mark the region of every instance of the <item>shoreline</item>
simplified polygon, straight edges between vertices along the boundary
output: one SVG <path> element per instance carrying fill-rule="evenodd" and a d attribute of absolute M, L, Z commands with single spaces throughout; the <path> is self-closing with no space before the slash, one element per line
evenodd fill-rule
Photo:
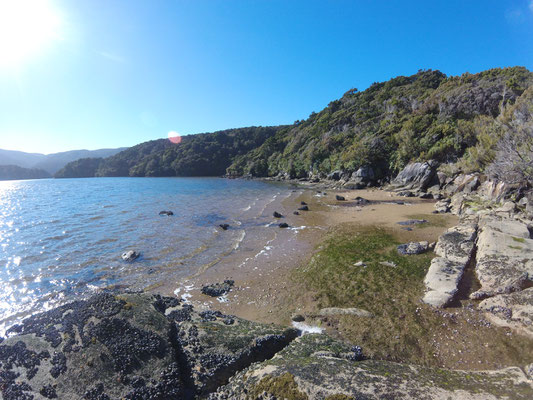
<path fill-rule="evenodd" d="M 291 325 L 290 317 L 293 313 L 306 311 L 312 308 L 311 302 L 293 303 L 294 293 L 292 274 L 294 270 L 309 261 L 328 232 L 344 224 L 364 226 L 382 226 L 392 230 L 407 240 L 425 240 L 436 241 L 438 236 L 457 221 L 457 217 L 450 214 L 446 214 L 447 226 L 431 227 L 420 230 L 405 231 L 397 222 L 409 219 L 414 215 L 432 215 L 435 201 L 416 198 L 406 198 L 379 188 L 351 190 L 324 189 L 318 186 L 311 188 L 299 186 L 284 201 L 272 205 L 266 212 L 280 211 L 285 217 L 279 221 L 287 222 L 290 227 L 286 229 L 270 226 L 279 234 L 262 248 L 250 249 L 243 246 L 201 273 L 175 284 L 157 288 L 153 292 L 181 297 L 200 309 L 212 309 L 257 322 Z M 228 280 L 235 280 L 235 285 L 232 290 L 221 298 L 210 297 L 201 293 L 202 286 Z M 301 200 L 308 204 L 310 211 L 300 211 L 300 216 L 291 213 L 300 206 Z M 353 201 L 357 196 L 371 201 L 368 205 L 359 206 Z M 347 201 L 336 201 L 335 196 L 342 193 Z M 273 223 L 278 223 L 276 219 L 272 217 Z M 325 196 L 322 190 L 327 190 Z"/>

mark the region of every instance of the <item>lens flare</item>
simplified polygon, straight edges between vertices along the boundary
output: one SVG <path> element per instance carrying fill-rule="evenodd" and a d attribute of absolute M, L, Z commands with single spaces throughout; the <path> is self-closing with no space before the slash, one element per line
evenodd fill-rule
<path fill-rule="evenodd" d="M 174 131 L 170 131 L 168 134 L 168 138 L 172 143 L 177 144 L 181 143 L 182 139 L 180 135 L 176 132 Z"/>

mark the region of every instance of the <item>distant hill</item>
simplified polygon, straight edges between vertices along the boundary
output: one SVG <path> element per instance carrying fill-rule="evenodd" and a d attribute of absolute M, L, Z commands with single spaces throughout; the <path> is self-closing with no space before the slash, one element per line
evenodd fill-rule
<path fill-rule="evenodd" d="M 111 156 L 127 148 L 118 148 L 116 149 L 82 150 L 77 150 L 55 153 L 46 155 L 37 153 L 27 153 L 18 151 L 4 150 L 0 149 L 0 165 L 14 165 L 25 168 L 35 168 L 44 170 L 52 175 L 62 168 L 70 162 L 83 158 L 93 157 L 98 158 L 103 158 Z"/>
<path fill-rule="evenodd" d="M 43 170 L 39 169 L 35 169 L 23 168 L 18 166 L 12 165 L 0 165 L 0 180 L 11 180 L 34 179 L 51 178 L 51 175 L 47 172 Z"/>
<path fill-rule="evenodd" d="M 68 164 L 54 175 L 59 178 L 95 176 L 213 176 L 225 175 L 227 169 L 236 156 L 242 155 L 258 147 L 275 134 L 281 127 L 247 127 L 202 134 L 183 136 L 181 144 L 173 144 L 167 139 L 162 139 L 145 142 L 127 149 L 113 156 L 103 159 L 84 159 Z"/>

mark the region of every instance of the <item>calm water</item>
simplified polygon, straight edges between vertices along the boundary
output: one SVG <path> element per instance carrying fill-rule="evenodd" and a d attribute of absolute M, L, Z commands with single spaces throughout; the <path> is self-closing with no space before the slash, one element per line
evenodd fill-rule
<path fill-rule="evenodd" d="M 78 298 L 100 288 L 112 286 L 145 289 L 167 277 L 174 279 L 191 275 L 237 249 L 243 239 L 272 220 L 264 213 L 267 205 L 291 195 L 289 188 L 263 182 L 206 178 L 95 178 L 87 179 L 45 180 L 0 182 L 0 315 L 0 336 L 6 327 L 31 313 L 48 309 L 63 301 Z M 128 250 L 141 251 L 141 256 L 134 264 L 121 261 L 121 254 Z M 219 223 L 227 223 L 232 226 L 227 232 L 216 228 Z M 172 210 L 175 216 L 158 216 L 160 210 Z"/>

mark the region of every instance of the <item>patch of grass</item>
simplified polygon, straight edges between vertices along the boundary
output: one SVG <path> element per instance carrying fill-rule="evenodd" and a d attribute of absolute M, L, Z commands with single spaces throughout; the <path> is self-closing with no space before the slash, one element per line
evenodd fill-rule
<path fill-rule="evenodd" d="M 521 246 L 517 246 L 509 245 L 508 247 L 512 249 L 518 250 L 522 250 L 522 247 Z"/>
<path fill-rule="evenodd" d="M 506 329 L 493 327 L 485 321 L 484 314 L 473 309 L 458 308 L 443 310 L 436 310 L 420 302 L 424 292 L 423 280 L 434 254 L 429 253 L 412 256 L 402 256 L 397 253 L 396 247 L 399 243 L 394 231 L 376 227 L 360 227 L 346 224 L 331 231 L 308 264 L 300 267 L 294 272 L 294 279 L 299 286 L 306 288 L 316 308 L 331 307 L 355 307 L 364 309 L 374 314 L 373 318 L 344 315 L 321 319 L 330 334 L 363 347 L 364 354 L 372 358 L 415 363 L 429 366 L 465 369 L 487 369 L 500 368 L 511 365 L 524 365 L 532 362 L 533 340 L 519 335 L 509 335 Z M 381 265 L 384 261 L 393 262 L 397 267 Z M 362 260 L 367 267 L 353 265 Z"/>
<path fill-rule="evenodd" d="M 294 379 L 293 375 L 289 373 L 285 373 L 277 377 L 271 376 L 270 375 L 263 378 L 256 384 L 249 394 L 249 399 L 256 399 L 260 397 L 263 392 L 267 392 L 269 394 L 281 399 L 300 400 L 307 400 L 308 396 L 304 392 L 299 391 L 298 386 Z"/>
<path fill-rule="evenodd" d="M 512 237 L 513 241 L 515 241 L 521 243 L 525 243 L 525 239 L 524 238 Z"/>

